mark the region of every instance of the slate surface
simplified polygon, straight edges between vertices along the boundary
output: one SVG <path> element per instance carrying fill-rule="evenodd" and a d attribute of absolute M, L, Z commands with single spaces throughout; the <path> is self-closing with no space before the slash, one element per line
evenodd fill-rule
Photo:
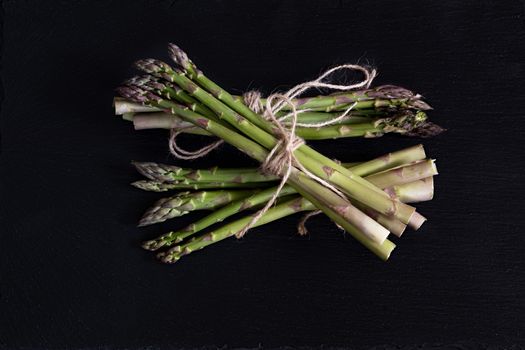
<path fill-rule="evenodd" d="M 525 73 L 524 58 L 524 3 L 520 1 L 330 1 L 64 1 L 44 2 L 3 0 L 2 84 L 0 178 L 0 348 L 161 348 L 226 347 L 341 346 L 353 348 L 518 347 L 524 344 L 523 203 Z M 160 195 L 138 192 L 127 184 L 139 177 L 129 165 L 130 160 L 175 161 L 168 156 L 165 131 L 133 132 L 129 124 L 112 115 L 111 102 L 115 85 L 133 74 L 131 63 L 138 58 L 153 57 L 166 59 L 165 46 L 169 40 L 180 44 L 203 70 L 234 93 L 257 87 L 267 93 L 310 79 L 327 67 L 344 62 L 371 63 L 380 69 L 376 83 L 396 83 L 423 93 L 434 108 L 432 118 L 449 129 L 442 137 L 423 141 L 430 157 L 437 158 L 436 200 L 418 206 L 430 220 L 419 233 L 406 233 L 388 264 L 382 262 L 336 229 L 327 219 L 315 218 L 309 224 L 311 235 L 304 240 L 293 235 L 298 216 L 252 231 L 242 241 L 229 240 L 186 258 L 175 266 L 163 266 L 138 247 L 139 241 L 192 221 L 195 215 L 144 230 L 134 227 L 141 212 Z M 365 160 L 421 141 L 393 136 L 380 139 L 313 143 L 320 151 L 342 160 Z M 229 146 L 192 166 L 255 164 Z"/>

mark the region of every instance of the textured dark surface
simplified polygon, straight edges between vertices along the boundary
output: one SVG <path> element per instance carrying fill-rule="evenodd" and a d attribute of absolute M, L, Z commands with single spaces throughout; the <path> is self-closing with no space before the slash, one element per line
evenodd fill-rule
<path fill-rule="evenodd" d="M 524 3 L 519 1 L 394 2 L 374 1 L 53 1 L 3 1 L 2 82 L 5 94 L 1 107 L 0 204 L 0 348 L 112 348 L 224 346 L 233 347 L 328 346 L 401 348 L 468 347 L 517 347 L 524 344 L 524 235 L 523 194 L 525 106 Z M 296 217 L 250 232 L 241 242 L 231 239 L 183 259 L 174 266 L 163 266 L 138 247 L 140 241 L 189 222 L 194 216 L 143 229 L 134 227 L 141 212 L 160 195 L 141 192 L 127 185 L 139 177 L 129 165 L 130 160 L 169 161 L 164 132 L 133 132 L 129 124 L 112 115 L 111 102 L 115 85 L 132 74 L 131 62 L 150 56 L 167 59 L 164 46 L 169 40 L 181 45 L 210 76 L 235 93 L 258 87 L 267 93 L 312 78 L 323 69 L 342 62 L 370 62 L 381 70 L 376 83 L 396 83 L 423 93 L 436 110 L 430 116 L 450 131 L 424 143 L 429 155 L 439 160 L 436 199 L 418 206 L 430 220 L 419 233 L 407 232 L 389 262 L 383 263 L 338 230 L 325 218 L 314 218 L 309 224 L 312 234 L 306 240 L 294 236 Z M 375 140 L 351 140 L 315 143 L 315 147 L 329 155 L 347 161 L 366 159 L 420 142 L 410 138 L 386 137 Z M 227 146 L 194 166 L 253 164 L 249 159 Z"/>

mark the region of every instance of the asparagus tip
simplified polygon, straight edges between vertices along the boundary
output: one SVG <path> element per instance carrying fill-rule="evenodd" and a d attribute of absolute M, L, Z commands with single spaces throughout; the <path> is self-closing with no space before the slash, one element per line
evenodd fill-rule
<path fill-rule="evenodd" d="M 413 99 L 411 100 L 410 101 L 410 105 L 414 108 L 416 109 L 425 111 L 426 110 L 432 110 L 433 108 L 427 103 L 420 99 Z"/>
<path fill-rule="evenodd" d="M 180 256 L 172 252 L 167 252 L 169 253 L 161 253 L 157 254 L 157 258 L 163 262 L 163 263 L 170 264 L 177 262 L 180 258 Z"/>
<path fill-rule="evenodd" d="M 373 97 L 390 99 L 401 98 L 419 98 L 420 96 L 414 94 L 412 91 L 402 87 L 394 85 L 383 85 L 371 90 L 367 92 L 368 96 Z"/>
<path fill-rule="evenodd" d="M 156 222 L 151 222 L 154 221 L 146 217 L 144 217 L 140 219 L 138 225 L 137 223 L 137 227 L 142 227 L 150 225 Z"/>
<path fill-rule="evenodd" d="M 150 240 L 148 241 L 144 241 L 141 246 L 142 246 L 142 248 L 149 251 L 153 251 L 157 250 L 166 244 L 164 240 Z"/>
<path fill-rule="evenodd" d="M 139 189 L 147 191 L 159 192 L 163 192 L 168 190 L 167 188 L 163 187 L 162 188 L 162 183 L 159 183 L 155 181 L 140 180 L 138 181 L 132 182 L 131 185 Z"/>
<path fill-rule="evenodd" d="M 434 123 L 430 122 L 424 122 L 424 123 L 413 129 L 409 131 L 406 135 L 409 136 L 414 136 L 424 138 L 428 138 L 439 135 L 440 134 L 445 131 L 446 131 L 446 129 Z"/>
<path fill-rule="evenodd" d="M 185 69 L 189 67 L 190 61 L 188 55 L 179 47 L 173 43 L 169 43 L 168 46 L 168 52 L 170 57 L 176 64 Z"/>
<path fill-rule="evenodd" d="M 151 74 L 155 74 L 173 71 L 172 67 L 166 63 L 162 61 L 155 59 L 150 59 L 152 58 L 148 59 L 145 59 L 139 60 L 134 63 L 134 65 L 137 69 L 145 72 Z"/>
<path fill-rule="evenodd" d="M 137 103 L 146 104 L 151 101 L 158 102 L 162 101 L 161 97 L 137 85 L 128 85 L 124 86 L 116 87 L 116 92 L 123 97 Z"/>

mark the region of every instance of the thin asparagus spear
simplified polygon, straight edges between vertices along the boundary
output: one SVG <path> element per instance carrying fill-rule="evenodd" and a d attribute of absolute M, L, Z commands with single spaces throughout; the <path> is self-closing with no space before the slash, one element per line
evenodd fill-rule
<path fill-rule="evenodd" d="M 159 112 L 162 110 L 155 107 L 148 106 L 128 100 L 119 96 L 113 98 L 114 99 L 113 103 L 115 111 L 115 115 L 123 115 L 127 113 L 148 113 Z M 302 122 L 316 122 L 314 123 L 330 120 L 340 115 L 340 112 L 312 112 L 308 111 L 306 112 L 301 112 L 299 120 Z M 353 117 L 362 116 L 360 117 L 381 115 L 388 113 L 389 109 L 365 109 L 361 110 L 354 110 L 349 113 L 348 121 Z M 288 111 L 283 111 L 278 113 L 279 116 L 283 116 L 289 113 Z M 238 99 L 243 98 L 238 96 L 234 97 Z"/>
<path fill-rule="evenodd" d="M 216 223 L 224 220 L 230 216 L 242 210 L 254 207 L 269 200 L 275 191 L 276 187 L 272 187 L 243 200 L 232 203 L 216 211 L 179 231 L 171 231 L 155 239 L 144 242 L 143 247 L 148 250 L 156 250 L 164 246 L 168 246 L 180 242 L 186 238 Z M 346 165 L 359 175 L 365 175 L 380 171 L 384 172 L 389 167 L 395 168 L 403 162 L 409 163 L 421 160 L 426 156 L 422 144 L 394 152 L 360 164 Z M 381 224 L 388 228 L 395 234 L 400 236 L 404 230 L 406 226 L 397 220 L 380 215 L 376 212 L 368 210 L 366 211 L 374 218 L 381 220 Z M 282 189 L 281 196 L 297 193 L 293 188 L 286 186 Z"/>
<path fill-rule="evenodd" d="M 253 190 L 219 190 L 215 191 L 182 192 L 170 197 L 160 199 L 151 207 L 145 212 L 140 221 L 138 226 L 144 226 L 162 222 L 169 219 L 182 216 L 196 210 L 205 210 L 214 209 L 228 204 L 236 200 L 250 196 L 256 191 Z"/>
<path fill-rule="evenodd" d="M 269 150 L 277 145 L 277 139 L 271 134 L 260 128 L 255 124 L 264 125 L 266 130 L 273 127 L 239 101 L 235 101 L 225 90 L 212 90 L 214 97 L 186 77 L 185 72 L 178 70 L 173 70 L 167 63 L 150 59 L 137 62 L 136 66 L 148 73 L 156 74 L 177 84 L 191 95 L 206 105 L 233 126 Z M 357 176 L 353 174 L 343 167 L 305 145 L 301 145 L 294 153 L 297 159 L 304 167 L 317 176 L 329 181 L 351 197 L 371 207 L 375 210 L 386 215 L 393 215 L 404 223 L 408 223 L 415 210 L 415 208 L 391 199 L 384 192 Z M 189 75 L 195 77 L 203 77 L 201 71 L 197 74 L 194 68 L 190 69 L 195 73 Z M 217 97 L 227 101 L 232 106 L 225 106 Z M 167 107 L 172 106 L 166 101 L 162 101 Z M 229 108 L 238 108 L 236 112 Z M 243 111 L 243 115 L 236 113 L 239 111 Z"/>
<path fill-rule="evenodd" d="M 426 114 L 421 111 L 414 113 L 410 111 L 405 111 L 397 117 L 375 119 L 368 123 L 350 124 L 345 123 L 325 126 L 317 128 L 298 127 L 296 131 L 297 135 L 307 140 L 314 140 L 333 139 L 347 137 L 378 137 L 382 136 L 386 133 L 394 133 L 405 134 L 417 128 L 425 122 L 427 118 Z"/>
<path fill-rule="evenodd" d="M 201 183 L 210 182 L 241 183 L 239 184 L 254 182 L 265 182 L 279 180 L 274 176 L 265 175 L 255 168 L 234 168 L 230 169 L 226 168 L 198 169 L 193 169 L 181 168 L 176 166 L 149 162 L 133 162 L 133 164 L 140 173 L 149 179 L 162 182 L 169 182 L 184 181 Z"/>
<path fill-rule="evenodd" d="M 346 200 L 317 182 L 310 179 L 295 168 L 290 168 L 291 173 L 288 181 L 302 196 L 321 199 L 314 204 L 329 216 L 338 224 L 350 232 L 356 232 L 356 235 L 363 234 L 372 241 L 385 242 L 388 231 L 353 206 Z M 167 110 L 204 129 L 223 139 L 258 161 L 264 161 L 269 153 L 266 149 L 249 139 L 227 128 L 192 111 L 185 107 L 163 99 L 158 96 L 137 87 L 119 87 L 118 91 L 122 96 L 137 102 L 148 104 Z M 377 254 L 379 250 L 372 250 Z M 348 220 L 353 220 L 355 225 Z"/>
<path fill-rule="evenodd" d="M 166 183 L 152 180 L 139 180 L 131 183 L 131 185 L 142 190 L 154 192 L 164 192 L 172 190 L 191 190 L 216 189 L 227 188 L 231 189 L 248 188 L 260 188 L 266 185 L 264 183 L 258 182 L 244 183 L 222 182 L 212 182 L 206 183 L 186 182 L 188 181 Z"/>

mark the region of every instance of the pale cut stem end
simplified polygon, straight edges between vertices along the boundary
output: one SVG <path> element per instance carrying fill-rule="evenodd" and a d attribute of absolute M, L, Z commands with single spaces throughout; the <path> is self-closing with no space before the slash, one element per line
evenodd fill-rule
<path fill-rule="evenodd" d="M 413 230 L 417 230 L 422 226 L 425 221 L 428 219 L 417 212 L 414 212 L 409 221 L 408 226 L 412 228 Z"/>
<path fill-rule="evenodd" d="M 433 177 L 428 177 L 423 179 L 391 188 L 391 191 L 393 191 L 399 200 L 405 203 L 416 203 L 420 202 L 429 201 L 433 199 L 434 193 L 434 184 Z"/>

